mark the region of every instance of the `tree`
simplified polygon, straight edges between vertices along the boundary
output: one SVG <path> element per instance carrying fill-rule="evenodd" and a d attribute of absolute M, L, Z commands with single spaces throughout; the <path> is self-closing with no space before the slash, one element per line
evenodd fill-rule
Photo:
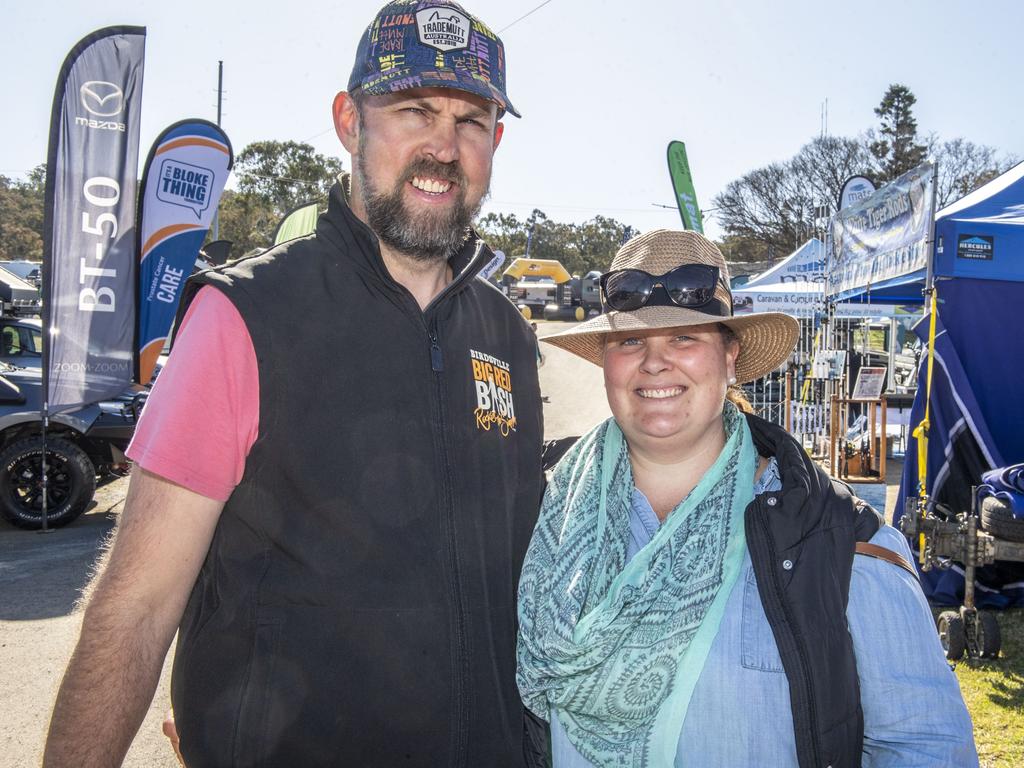
<path fill-rule="evenodd" d="M 842 185 L 846 179 L 869 168 L 872 158 L 862 141 L 843 137 L 823 136 L 806 143 L 792 159 L 757 169 L 730 183 L 713 201 L 718 219 L 727 235 L 726 240 L 734 247 L 742 243 L 742 260 L 754 261 L 781 258 L 815 235 L 818 221 L 834 211 Z"/>
<path fill-rule="evenodd" d="M 298 205 L 319 198 L 325 198 L 342 168 L 341 160 L 316 153 L 312 145 L 290 141 L 284 142 L 267 140 L 250 143 L 236 158 L 234 172 L 238 180 L 238 191 L 257 196 L 271 205 L 276 212 L 283 214 Z"/>
<path fill-rule="evenodd" d="M 276 225 L 290 210 L 298 205 L 326 197 L 342 168 L 341 160 L 318 154 L 310 144 L 267 140 L 251 143 L 238 155 L 233 169 L 238 182 L 238 191 L 225 191 L 219 207 L 219 237 L 233 241 L 232 256 L 237 257 L 256 250 L 269 248 Z"/>
<path fill-rule="evenodd" d="M 937 206 L 941 208 L 955 201 L 1009 169 L 1019 161 L 1013 155 L 998 157 L 997 152 L 993 147 L 975 144 L 962 138 L 957 138 L 941 143 L 933 141 L 930 153 L 935 157 L 938 167 Z"/>
<path fill-rule="evenodd" d="M 509 261 L 525 255 L 529 240 L 529 256 L 533 258 L 558 260 L 572 274 L 583 275 L 590 271 L 606 271 L 615 253 L 628 238 L 637 235 L 638 231 L 609 217 L 599 216 L 581 224 L 563 223 L 550 220 L 543 211 L 535 209 L 524 221 L 512 214 L 489 213 L 477 222 L 476 227 L 492 249 L 504 251 Z"/>
<path fill-rule="evenodd" d="M 42 163 L 31 171 L 27 181 L 18 182 L 0 174 L 0 258 L 7 260 L 25 259 L 41 261 L 43 253 L 43 226 L 46 166 Z"/>
<path fill-rule="evenodd" d="M 874 112 L 880 118 L 879 139 L 871 135 L 870 150 L 877 162 L 877 182 L 886 183 L 924 162 L 928 149 L 917 141 L 917 123 L 912 111 L 916 98 L 907 86 L 900 84 L 891 84 Z"/>
<path fill-rule="evenodd" d="M 237 258 L 255 251 L 261 251 L 271 246 L 273 234 L 283 214 L 279 214 L 265 199 L 254 193 L 225 190 L 221 198 L 218 211 L 219 219 L 219 238 L 232 241 L 231 258 Z M 212 241 L 213 233 L 212 227 L 206 239 Z"/>

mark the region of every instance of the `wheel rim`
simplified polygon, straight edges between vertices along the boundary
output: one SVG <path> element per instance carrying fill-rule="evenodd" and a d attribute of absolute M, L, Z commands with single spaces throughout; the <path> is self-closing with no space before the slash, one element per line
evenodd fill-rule
<path fill-rule="evenodd" d="M 22 518 L 42 518 L 42 492 L 42 451 L 36 451 L 21 457 L 11 465 L 8 471 L 10 482 L 8 486 L 8 496 Z M 71 476 L 67 469 L 67 460 L 51 453 L 47 459 L 47 480 L 48 516 L 56 513 L 71 497 L 73 484 Z"/>
<path fill-rule="evenodd" d="M 948 630 L 949 624 L 947 619 L 940 619 L 939 626 L 939 636 L 941 645 L 944 651 L 949 652 L 949 634 Z"/>

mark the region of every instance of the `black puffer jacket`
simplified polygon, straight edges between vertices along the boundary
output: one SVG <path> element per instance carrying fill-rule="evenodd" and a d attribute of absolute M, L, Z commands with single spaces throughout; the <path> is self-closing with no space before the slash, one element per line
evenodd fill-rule
<path fill-rule="evenodd" d="M 848 486 L 829 477 L 785 430 L 751 415 L 747 420 L 760 455 L 775 457 L 779 466 L 783 491 L 758 495 L 745 512 L 747 543 L 766 616 L 772 628 L 789 684 L 797 750 L 800 768 L 850 768 L 860 765 L 863 742 L 863 717 L 853 644 L 847 625 L 846 612 L 856 542 L 870 540 L 883 521 L 873 509 L 852 495 Z"/>

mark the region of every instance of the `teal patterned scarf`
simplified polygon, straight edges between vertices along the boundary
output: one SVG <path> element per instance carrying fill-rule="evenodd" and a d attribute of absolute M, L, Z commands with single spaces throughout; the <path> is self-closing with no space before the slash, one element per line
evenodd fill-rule
<path fill-rule="evenodd" d="M 672 766 L 687 707 L 741 566 L 745 544 L 742 515 L 753 498 L 755 451 L 747 422 L 730 402 L 724 412 L 726 443 L 719 457 L 686 499 L 666 519 L 652 540 L 626 565 L 633 480 L 625 439 L 611 418 L 580 439 L 554 469 L 525 561 L 519 589 L 518 684 L 527 707 L 546 720 L 553 707 L 577 751 L 597 766 Z"/>

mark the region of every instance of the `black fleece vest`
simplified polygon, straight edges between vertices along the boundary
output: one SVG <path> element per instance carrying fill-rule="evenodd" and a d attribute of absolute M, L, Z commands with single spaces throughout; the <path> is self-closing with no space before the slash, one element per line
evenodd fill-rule
<path fill-rule="evenodd" d="M 789 684 L 799 768 L 853 768 L 861 765 L 864 726 L 855 656 L 846 618 L 855 542 L 870 540 L 882 522 L 873 509 L 853 497 L 847 485 L 831 479 L 783 429 L 753 416 L 747 419 L 759 453 L 778 459 L 783 491 L 758 495 L 745 512 L 745 533 L 762 603 L 777 644 Z"/>
<path fill-rule="evenodd" d="M 519 766 L 523 764 L 523 710 L 515 684 L 516 588 L 523 557 L 536 519 L 541 490 L 540 453 L 542 430 L 533 333 L 509 301 L 474 274 L 491 256 L 485 246 L 474 241 L 450 262 L 457 279 L 424 311 L 385 271 L 374 235 L 349 211 L 337 186 L 315 234 L 197 277 L 186 296 L 205 284 L 217 287 L 237 306 L 251 334 L 259 366 L 259 431 L 240 484 L 228 500 L 180 627 L 171 693 L 188 766 Z"/>

